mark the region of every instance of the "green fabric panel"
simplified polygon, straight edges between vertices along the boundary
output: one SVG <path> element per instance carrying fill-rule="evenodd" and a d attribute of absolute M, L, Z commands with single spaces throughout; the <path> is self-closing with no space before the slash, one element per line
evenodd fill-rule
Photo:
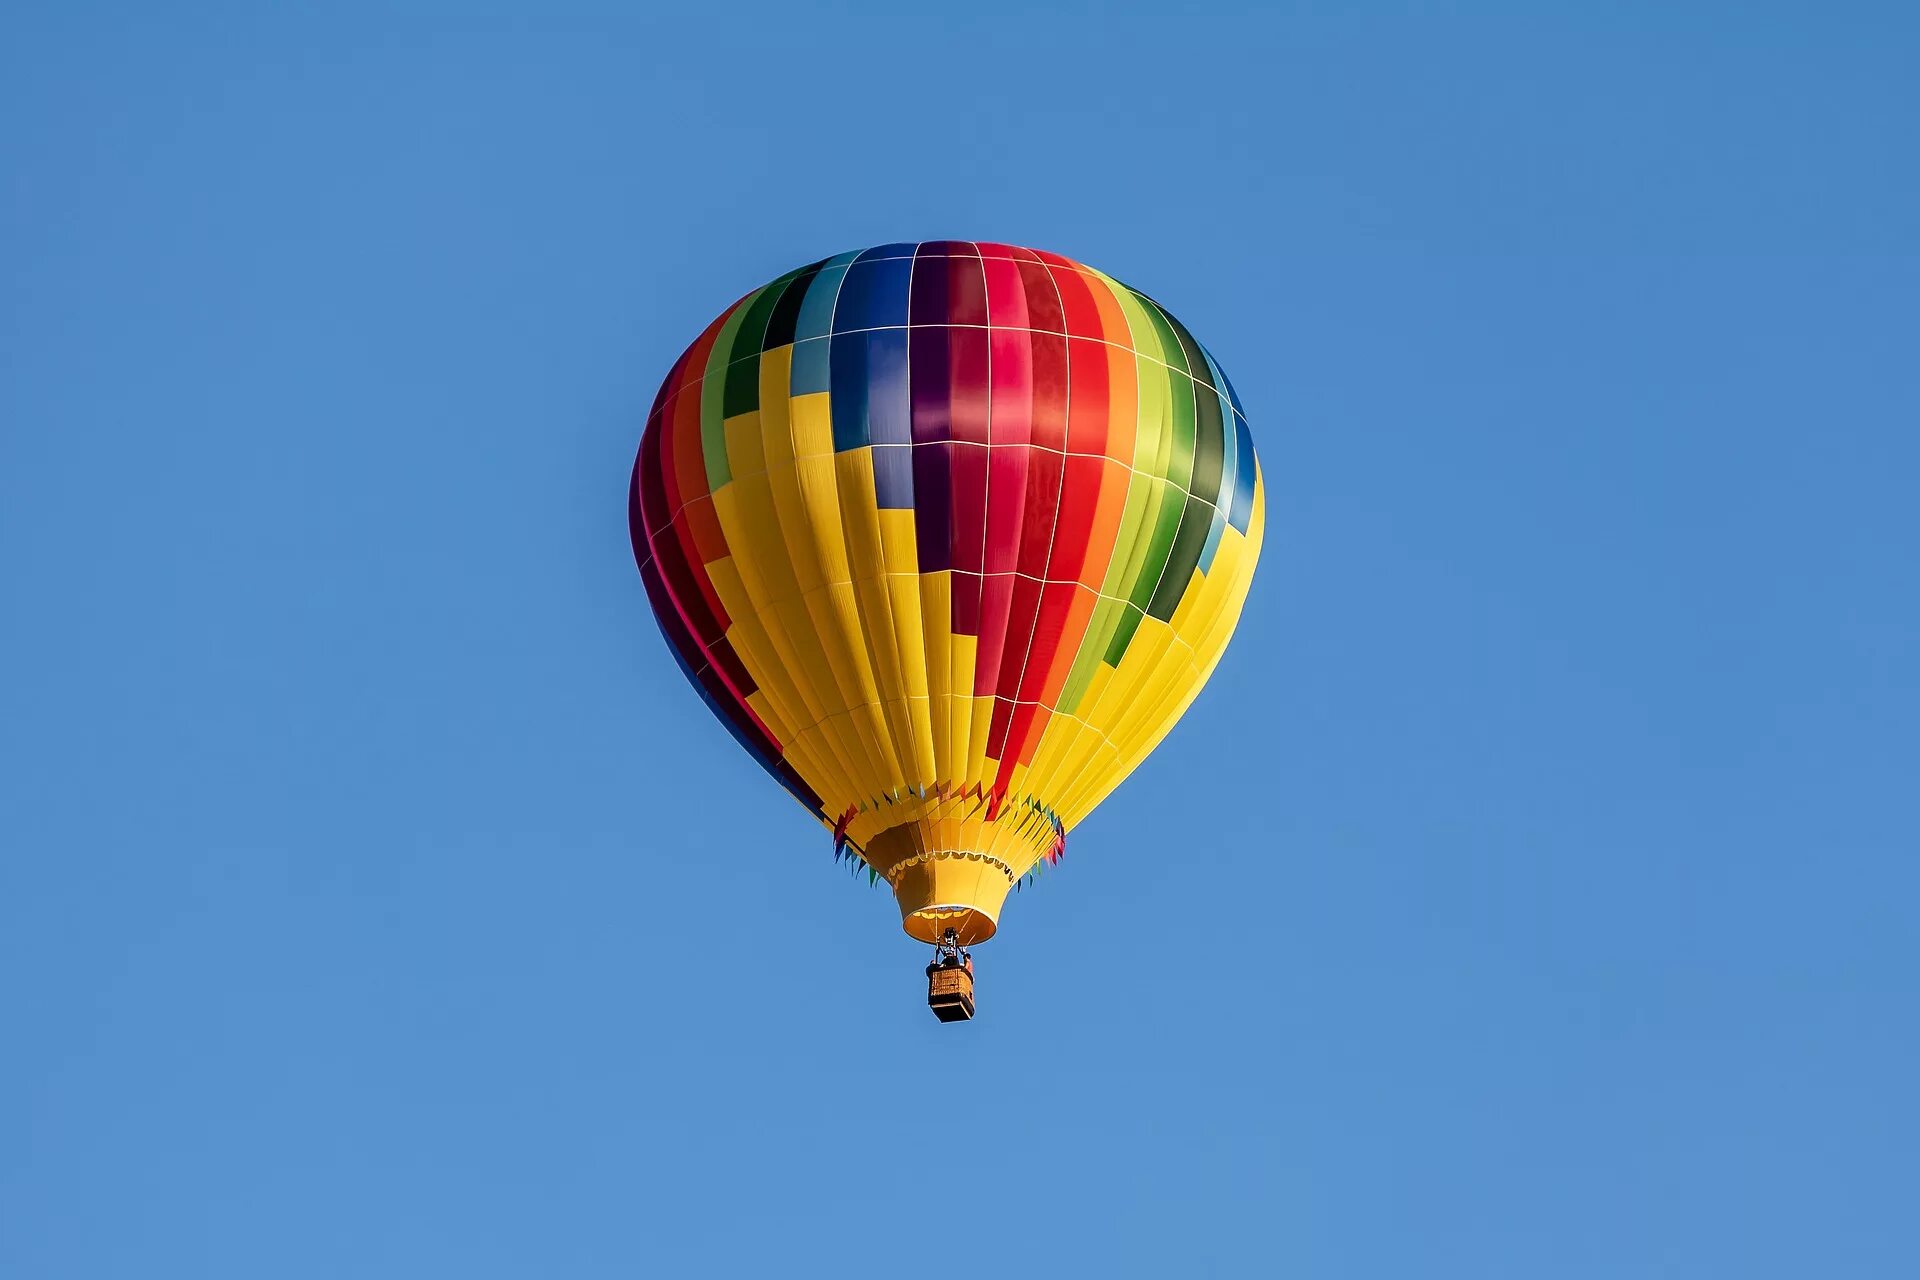
<path fill-rule="evenodd" d="M 1143 468 L 1131 476 L 1121 518 L 1116 532 L 1115 545 L 1100 590 L 1103 596 L 1126 598 L 1133 573 L 1137 571 L 1136 561 L 1139 547 L 1144 543 L 1151 520 L 1151 506 L 1159 480 Z"/>
<path fill-rule="evenodd" d="M 1167 392 L 1159 401 L 1163 424 L 1157 439 L 1158 449 L 1149 470 L 1157 479 L 1149 486 L 1148 503 L 1131 540 L 1133 551 L 1124 577 L 1114 594 L 1122 595 L 1138 610 L 1145 611 L 1160 581 L 1186 501 L 1186 483 L 1192 460 L 1191 434 L 1183 440 L 1180 425 L 1183 409 L 1191 423 L 1191 381 L 1182 373 L 1148 361 L 1142 367 L 1143 380 L 1152 370 L 1164 384 Z M 1124 633 L 1130 640 L 1131 628 Z"/>
<path fill-rule="evenodd" d="M 1181 322 L 1163 307 L 1149 299 L 1144 299 L 1153 307 L 1174 333 L 1182 349 L 1184 366 L 1198 382 L 1209 387 L 1214 386 L 1214 379 L 1206 356 L 1197 341 Z"/>
<path fill-rule="evenodd" d="M 1172 451 L 1164 474 L 1183 489 L 1188 488 L 1193 474 L 1196 439 L 1195 385 L 1190 378 L 1178 373 L 1169 374 L 1172 435 Z"/>
<path fill-rule="evenodd" d="M 1223 410 L 1228 411 L 1219 393 L 1210 387 L 1195 386 L 1196 432 L 1189 491 L 1206 503 L 1218 505 L 1222 488 L 1225 481 L 1226 421 Z"/>
<path fill-rule="evenodd" d="M 1168 380 L 1171 399 L 1174 449 L 1168 468 L 1162 473 L 1186 488 L 1191 478 L 1196 429 L 1195 387 L 1190 375 L 1189 355 L 1170 319 L 1157 305 L 1142 295 L 1135 294 L 1152 327 L 1159 348 L 1158 355 L 1174 372 Z"/>
<path fill-rule="evenodd" d="M 730 418 L 759 408 L 759 369 L 762 346 L 768 323 L 778 302 L 793 278 L 791 274 L 761 290 L 744 312 L 741 323 L 733 335 L 732 348 L 726 369 L 722 418 Z"/>
<path fill-rule="evenodd" d="M 1092 678 L 1105 652 L 1124 606 L 1116 600 L 1102 599 L 1092 613 L 1086 635 L 1071 667 L 1057 703 L 1057 709 L 1067 714 L 1077 714 Z"/>
<path fill-rule="evenodd" d="M 1223 480 L 1226 424 L 1231 411 L 1214 385 L 1213 373 L 1206 356 L 1190 332 L 1174 316 L 1147 300 L 1181 349 L 1183 361 L 1196 382 L 1191 385 L 1195 414 L 1194 457 L 1187 486 L 1190 492 L 1210 503 L 1218 503 Z"/>
<path fill-rule="evenodd" d="M 753 305 L 767 290 L 763 288 L 743 299 L 727 318 L 711 349 L 701 388 L 701 435 L 703 456 L 710 491 L 716 491 L 731 480 L 724 432 L 726 377 L 742 324 Z"/>
<path fill-rule="evenodd" d="M 1147 607 L 1148 615 L 1163 621 L 1170 620 L 1198 567 L 1213 520 L 1214 511 L 1211 505 L 1189 495 L 1159 583 Z"/>
<path fill-rule="evenodd" d="M 1165 575 L 1176 536 L 1189 498 L 1183 486 L 1167 480 L 1162 485 L 1154 513 L 1154 521 L 1146 553 L 1129 595 L 1129 602 L 1141 611 L 1146 610 Z"/>
<path fill-rule="evenodd" d="M 1155 347 L 1137 346 L 1160 359 L 1171 368 L 1184 373 L 1192 373 L 1187 354 L 1167 314 L 1145 296 L 1130 290 L 1150 324 L 1155 343 Z"/>
<path fill-rule="evenodd" d="M 1143 618 L 1143 614 L 1130 604 L 1121 608 L 1119 623 L 1110 642 L 1105 659 L 1108 665 L 1118 667 Z"/>

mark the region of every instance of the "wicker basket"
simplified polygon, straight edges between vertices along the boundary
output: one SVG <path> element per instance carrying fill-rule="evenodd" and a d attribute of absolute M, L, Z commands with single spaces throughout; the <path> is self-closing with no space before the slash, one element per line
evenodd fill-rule
<path fill-rule="evenodd" d="M 928 1004 L 942 1022 L 968 1020 L 974 1016 L 973 975 L 966 967 L 937 967 L 929 976 Z"/>

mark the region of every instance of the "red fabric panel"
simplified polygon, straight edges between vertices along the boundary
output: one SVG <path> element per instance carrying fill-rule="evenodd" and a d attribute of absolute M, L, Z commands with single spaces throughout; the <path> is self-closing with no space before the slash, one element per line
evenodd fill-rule
<path fill-rule="evenodd" d="M 952 503 L 950 521 L 950 562 L 954 571 L 982 573 L 986 530 L 989 449 L 958 444 L 941 446 L 917 446 L 949 449 Z"/>
<path fill-rule="evenodd" d="M 1071 335 L 1094 338 L 1112 339 L 1114 335 L 1109 334 L 1093 292 L 1094 282 L 1070 267 L 1052 269 L 1049 273 L 1060 298 L 1065 320 L 1065 331 Z M 1117 339 L 1124 343 L 1124 333 Z"/>
<path fill-rule="evenodd" d="M 982 570 L 988 573 L 1007 573 L 1019 566 L 1024 522 L 1027 504 L 1029 449 L 1021 446 L 1003 446 L 988 450 L 988 478 L 986 489 L 987 513 Z"/>
<path fill-rule="evenodd" d="M 944 259 L 948 272 L 947 323 L 954 325 L 988 325 L 986 286 L 982 260 L 970 254 Z M 916 261 L 915 270 L 938 269 L 941 260 L 924 258 Z"/>
<path fill-rule="evenodd" d="M 1028 451 L 1025 511 L 1017 568 L 1019 572 L 1041 580 L 1052 575 L 1051 562 L 1059 553 L 1055 538 L 1056 518 L 1062 499 L 1062 482 L 1065 472 L 1065 456 L 1038 447 Z"/>
<path fill-rule="evenodd" d="M 952 572 L 951 628 L 954 635 L 978 636 L 980 627 L 981 605 L 981 578 L 977 573 Z"/>
<path fill-rule="evenodd" d="M 1072 593 L 1061 630 L 1061 640 L 1054 652 L 1051 667 L 1047 671 L 1037 700 L 1052 709 L 1063 689 L 1098 602 L 1097 591 L 1082 584 L 1075 584 L 1068 588 Z M 1055 600 L 1049 599 L 1045 606 L 1051 617 L 1056 607 Z"/>
<path fill-rule="evenodd" d="M 984 260 L 989 323 L 994 326 L 1023 329 L 1029 327 L 1027 295 L 1019 264 L 1009 259 L 997 258 Z"/>
<path fill-rule="evenodd" d="M 1036 330 L 1058 333 L 1065 333 L 1065 320 L 1058 289 L 1047 269 L 1037 262 L 1027 261 L 1019 264 L 1020 276 L 1027 295 L 1030 327 Z"/>
<path fill-rule="evenodd" d="M 950 438 L 957 441 L 971 441 L 986 445 L 990 440 L 989 332 L 984 329 L 951 328 L 944 331 L 948 341 Z M 980 270 L 976 259 L 972 264 L 975 272 Z"/>
<path fill-rule="evenodd" d="M 1070 383 L 1067 340 L 1057 335 L 1042 333 L 1030 334 L 1031 406 L 1031 438 L 1035 444 L 1050 449 L 1064 451 L 1068 444 L 1068 421 Z"/>
<path fill-rule="evenodd" d="M 985 576 L 981 581 L 975 671 L 972 692 L 976 697 L 992 694 L 998 685 L 1000 665 L 1007 636 L 1009 604 L 1015 578 L 1010 572 Z"/>
<path fill-rule="evenodd" d="M 1067 450 L 1074 453 L 1103 454 L 1108 453 L 1110 393 L 1110 367 L 1109 348 L 1098 340 L 1082 337 L 1068 338 L 1067 358 L 1069 378 Z M 1127 423 L 1122 428 L 1130 432 L 1133 424 Z"/>
<path fill-rule="evenodd" d="M 1018 575 L 1012 575 L 1007 579 L 1012 585 L 1005 625 L 1006 638 L 994 691 L 998 697 L 1009 702 L 1017 698 L 1025 669 L 1030 663 L 1036 616 L 1042 599 L 1042 584 Z M 991 753 L 999 759 L 1000 753 L 997 743 Z"/>
<path fill-rule="evenodd" d="M 1106 478 L 1109 462 L 1106 458 L 1068 455 L 1064 458 L 1064 475 L 1053 550 L 1046 576 L 1053 580 L 1086 581 L 1088 576 L 1084 569 L 1089 557 L 1087 541 L 1098 508 L 1100 489 Z M 1091 585 L 1099 587 L 1096 579 Z"/>

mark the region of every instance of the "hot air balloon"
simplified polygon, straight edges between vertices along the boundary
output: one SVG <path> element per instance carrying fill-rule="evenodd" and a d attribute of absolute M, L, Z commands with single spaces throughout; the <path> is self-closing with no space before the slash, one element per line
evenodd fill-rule
<path fill-rule="evenodd" d="M 1061 858 L 1069 832 L 1143 760 L 1188 707 L 1218 662 L 1241 612 L 1262 542 L 1265 494 L 1245 415 L 1219 364 L 1162 305 L 1104 274 L 1058 254 L 994 243 L 936 240 L 849 252 L 799 268 L 748 294 L 716 318 L 671 368 L 649 413 L 632 478 L 628 513 L 633 547 L 654 614 L 683 672 L 740 745 L 832 834 L 833 853 L 892 887 L 907 934 L 936 948 L 928 998 L 944 1021 L 973 1016 L 971 947 L 996 933 L 1010 889 Z"/>

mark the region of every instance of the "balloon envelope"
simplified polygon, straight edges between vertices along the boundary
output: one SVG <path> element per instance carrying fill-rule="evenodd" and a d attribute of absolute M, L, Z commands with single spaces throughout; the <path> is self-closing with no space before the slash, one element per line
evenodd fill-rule
<path fill-rule="evenodd" d="M 745 749 L 895 891 L 908 933 L 931 942 L 951 927 L 965 944 L 991 937 L 1011 885 L 1062 850 L 1066 834 L 1140 762 L 1183 713 L 1218 661 L 1241 611 L 1262 541 L 1262 478 L 1239 400 L 1216 362 L 1162 306 L 1105 275 L 1059 255 L 999 244 L 947 241 L 882 246 L 809 264 L 747 295 L 715 320 L 680 358 L 661 387 L 643 434 L 629 501 L 632 542 L 655 614 L 684 672 Z"/>

